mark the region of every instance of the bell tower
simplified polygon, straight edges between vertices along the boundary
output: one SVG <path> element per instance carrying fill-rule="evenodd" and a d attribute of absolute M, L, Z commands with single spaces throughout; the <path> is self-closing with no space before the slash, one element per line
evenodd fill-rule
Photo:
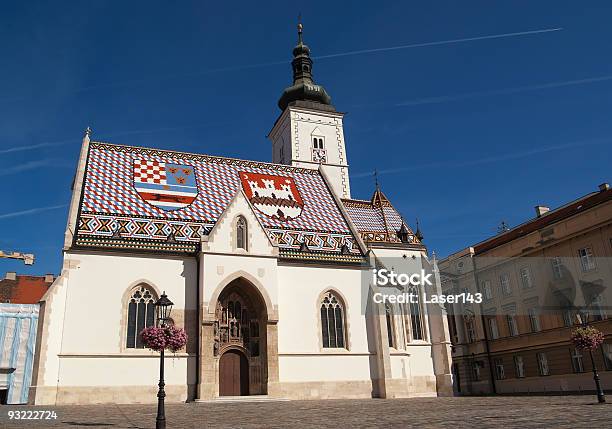
<path fill-rule="evenodd" d="M 272 162 L 306 168 L 317 169 L 321 166 L 329 180 L 334 191 L 340 198 L 350 198 L 350 189 L 348 168 L 343 129 L 343 113 L 337 111 L 331 103 L 331 99 L 324 87 L 315 83 L 313 79 L 312 68 L 313 63 L 308 46 L 303 43 L 303 25 L 298 23 L 298 42 L 293 51 L 292 69 L 293 73 L 293 84 L 284 90 L 277 104 L 282 112 L 276 121 L 268 136 L 272 143 Z"/>

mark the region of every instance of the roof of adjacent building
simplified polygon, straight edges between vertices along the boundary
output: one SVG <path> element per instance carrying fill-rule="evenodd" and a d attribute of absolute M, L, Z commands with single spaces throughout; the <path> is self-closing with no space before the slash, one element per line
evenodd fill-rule
<path fill-rule="evenodd" d="M 549 211 L 538 217 L 529 220 L 503 233 L 485 240 L 473 246 L 475 254 L 480 254 L 516 239 L 556 223 L 565 219 L 583 212 L 600 204 L 610 201 L 612 198 L 612 190 L 604 184 L 599 192 L 590 193 L 578 199 L 556 209 Z"/>
<path fill-rule="evenodd" d="M 380 189 L 376 189 L 370 200 L 348 199 L 343 199 L 342 201 L 352 221 L 356 227 L 363 241 L 369 244 L 396 244 L 407 243 L 416 246 L 422 246 L 421 239 L 410 228 L 404 221 L 399 213 Z M 405 232 L 405 237 L 401 237 L 401 232 Z"/>
<path fill-rule="evenodd" d="M 342 212 L 320 172 L 316 170 L 254 161 L 95 142 L 90 142 L 75 244 L 79 246 L 110 248 L 193 252 L 203 236 L 208 234 L 236 194 L 242 189 L 249 200 L 260 222 L 280 250 L 295 251 L 304 250 L 304 243 L 311 254 L 335 254 L 342 260 L 363 255 Z M 164 201 L 166 196 L 174 202 Z"/>
<path fill-rule="evenodd" d="M 13 273 L 7 273 L 7 276 L 2 280 L 0 280 L 0 302 L 4 303 L 25 304 L 37 304 L 53 282 L 53 275 L 42 276 L 16 275 Z"/>

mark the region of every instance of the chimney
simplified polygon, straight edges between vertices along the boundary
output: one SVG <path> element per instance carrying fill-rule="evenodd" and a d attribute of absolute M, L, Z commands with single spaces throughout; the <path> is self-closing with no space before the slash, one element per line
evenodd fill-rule
<path fill-rule="evenodd" d="M 550 208 L 545 206 L 539 205 L 537 206 L 535 206 L 535 208 L 536 214 L 538 218 L 544 215 L 550 211 Z"/>
<path fill-rule="evenodd" d="M 7 280 L 16 280 L 16 272 L 7 272 L 5 278 Z"/>
<path fill-rule="evenodd" d="M 53 283 L 54 279 L 54 275 L 52 274 L 46 274 L 45 277 L 45 283 Z"/>
<path fill-rule="evenodd" d="M 610 189 L 610 185 L 607 183 L 603 183 L 598 186 L 600 192 L 602 192 L 606 191 Z"/>

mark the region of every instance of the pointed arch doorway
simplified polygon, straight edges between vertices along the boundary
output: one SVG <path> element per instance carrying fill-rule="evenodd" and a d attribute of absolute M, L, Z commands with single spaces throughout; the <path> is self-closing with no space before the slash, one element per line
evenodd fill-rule
<path fill-rule="evenodd" d="M 227 285 L 220 294 L 216 304 L 214 328 L 213 332 L 214 340 L 214 356 L 216 361 L 218 380 L 218 396 L 260 395 L 267 394 L 268 371 L 266 326 L 268 321 L 265 301 L 257 289 L 245 278 L 240 277 Z"/>

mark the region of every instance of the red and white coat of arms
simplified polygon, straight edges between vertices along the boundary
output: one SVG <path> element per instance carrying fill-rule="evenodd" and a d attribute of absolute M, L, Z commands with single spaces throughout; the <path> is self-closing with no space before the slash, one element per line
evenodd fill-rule
<path fill-rule="evenodd" d="M 294 219 L 300 216 L 304 205 L 298 189 L 293 179 L 289 177 L 255 173 L 239 172 L 243 189 L 247 197 L 253 206 L 261 212 L 270 217 L 284 221 Z"/>

